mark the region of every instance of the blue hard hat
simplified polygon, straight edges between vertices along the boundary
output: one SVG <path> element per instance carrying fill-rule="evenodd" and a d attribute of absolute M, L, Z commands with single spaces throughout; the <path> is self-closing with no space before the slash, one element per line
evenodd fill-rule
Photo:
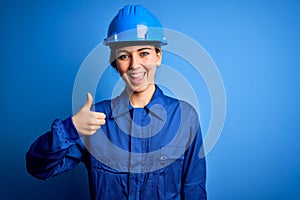
<path fill-rule="evenodd" d="M 120 42 L 131 42 L 144 41 L 157 42 L 161 45 L 166 45 L 167 41 L 164 35 L 163 28 L 161 22 L 151 13 L 147 9 L 140 5 L 128 5 L 119 10 L 118 14 L 114 17 L 109 26 L 108 30 L 107 37 L 104 41 L 104 45 L 108 46 Z"/>

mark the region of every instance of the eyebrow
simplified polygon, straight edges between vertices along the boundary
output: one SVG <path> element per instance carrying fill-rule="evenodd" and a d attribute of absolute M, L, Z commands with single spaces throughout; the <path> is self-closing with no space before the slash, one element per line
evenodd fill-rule
<path fill-rule="evenodd" d="M 144 47 L 146 48 L 141 48 L 135 51 L 137 51 L 137 52 L 145 50 L 151 50 L 151 48 L 149 47 Z M 129 51 L 125 50 L 119 50 L 115 53 L 119 54 L 120 53 L 124 53 L 122 52 L 126 53 L 129 53 Z"/>

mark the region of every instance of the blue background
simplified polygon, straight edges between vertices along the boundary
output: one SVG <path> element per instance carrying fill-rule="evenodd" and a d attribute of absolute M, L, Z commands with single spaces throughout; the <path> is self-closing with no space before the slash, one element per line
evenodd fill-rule
<path fill-rule="evenodd" d="M 225 125 L 219 141 L 207 158 L 208 164 L 207 190 L 209 199 L 213 200 L 224 199 L 300 199 L 300 134 L 299 127 L 300 111 L 299 102 L 300 32 L 300 3 L 291 0 L 285 1 L 190 1 L 129 1 L 13 1 L 1 1 L 0 12 L 0 34 L 1 54 L 0 83 L 1 99 L 0 154 L 1 164 L 0 199 L 88 199 L 87 173 L 82 163 L 73 171 L 46 181 L 37 180 L 28 175 L 25 168 L 25 154 L 31 144 L 38 136 L 47 131 L 55 118 L 65 119 L 72 113 L 72 93 L 74 80 L 81 63 L 93 48 L 104 39 L 109 22 L 120 7 L 129 3 L 142 4 L 160 18 L 165 27 L 185 33 L 200 43 L 208 52 L 218 67 L 223 78 L 227 95 L 227 113 Z M 204 114 L 203 121 L 207 120 Z"/>

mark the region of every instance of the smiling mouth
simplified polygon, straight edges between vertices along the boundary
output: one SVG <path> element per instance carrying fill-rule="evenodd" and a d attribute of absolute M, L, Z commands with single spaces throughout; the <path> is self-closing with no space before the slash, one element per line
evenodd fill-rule
<path fill-rule="evenodd" d="M 132 73 L 128 74 L 129 77 L 132 83 L 134 83 L 136 85 L 140 84 L 143 80 L 145 76 L 146 72 L 139 72 L 137 73 Z"/>

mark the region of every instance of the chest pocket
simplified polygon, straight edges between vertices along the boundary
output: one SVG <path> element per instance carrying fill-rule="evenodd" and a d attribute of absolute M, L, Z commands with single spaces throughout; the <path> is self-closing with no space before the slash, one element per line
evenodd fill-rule
<path fill-rule="evenodd" d="M 162 193 L 164 197 L 163 199 L 180 199 L 181 184 L 182 178 L 182 171 L 184 158 L 184 154 L 185 148 L 183 147 L 174 147 L 166 146 L 160 150 L 161 154 L 160 152 L 159 162 L 166 167 L 164 167 L 160 169 L 159 185 L 158 191 L 159 189 L 161 194 Z"/>

